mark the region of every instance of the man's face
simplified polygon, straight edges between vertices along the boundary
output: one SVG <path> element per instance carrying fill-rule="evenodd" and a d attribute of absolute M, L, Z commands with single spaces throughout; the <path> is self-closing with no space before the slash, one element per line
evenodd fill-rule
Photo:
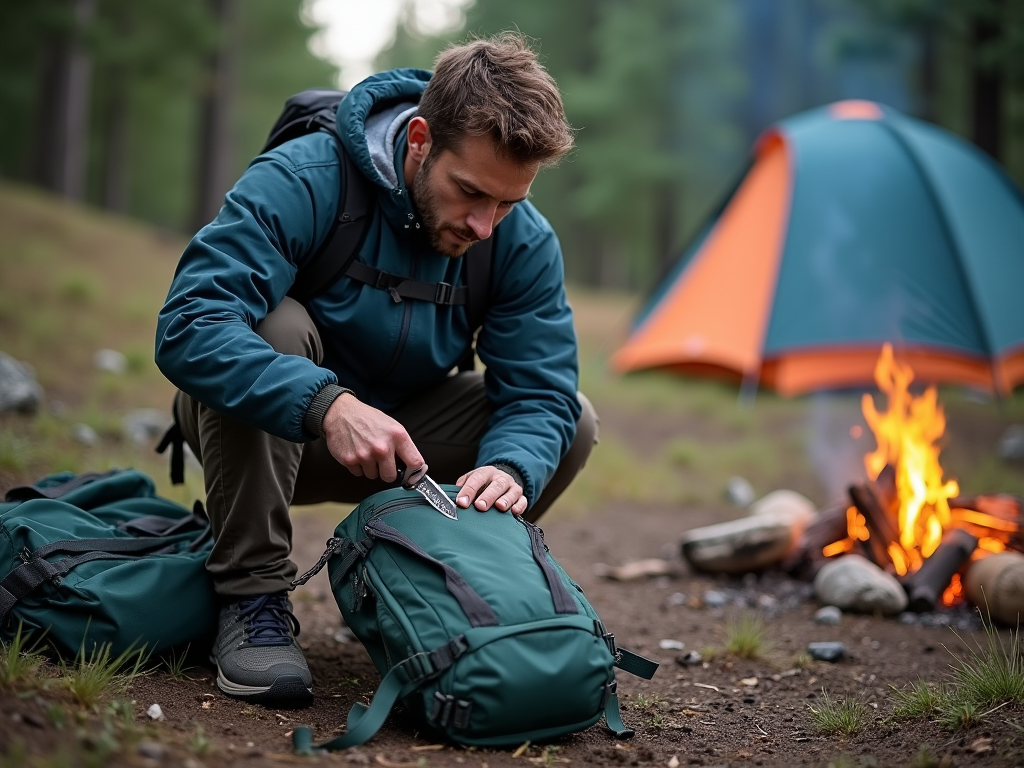
<path fill-rule="evenodd" d="M 532 183 L 539 169 L 537 165 L 525 165 L 496 155 L 493 141 L 488 136 L 467 136 L 453 149 L 427 154 L 415 174 L 410 190 L 434 250 L 451 257 L 460 257 L 477 241 L 488 238 L 497 224 L 510 212 L 514 205 L 527 197 Z"/>

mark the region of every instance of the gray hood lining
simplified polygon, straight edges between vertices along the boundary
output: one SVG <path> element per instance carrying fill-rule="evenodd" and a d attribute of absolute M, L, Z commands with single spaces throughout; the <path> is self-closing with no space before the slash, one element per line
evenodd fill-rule
<path fill-rule="evenodd" d="M 379 177 L 377 181 L 388 189 L 395 189 L 398 185 L 398 179 L 394 164 L 396 138 L 408 120 L 414 116 L 417 110 L 417 103 L 409 101 L 400 103 L 369 115 L 365 122 L 365 132 L 370 158 Z"/>

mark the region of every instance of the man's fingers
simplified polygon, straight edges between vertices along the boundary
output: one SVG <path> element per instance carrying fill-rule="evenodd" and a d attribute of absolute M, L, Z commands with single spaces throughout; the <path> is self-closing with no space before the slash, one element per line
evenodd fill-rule
<path fill-rule="evenodd" d="M 521 515 L 525 512 L 528 505 L 528 499 L 524 496 L 520 496 L 519 500 L 515 502 L 512 507 L 511 512 L 517 515 Z"/>
<path fill-rule="evenodd" d="M 463 508 L 468 508 L 477 497 L 480 486 L 485 482 L 479 469 L 474 471 L 463 476 L 457 484 L 461 487 L 456 500 L 457 505 Z"/>
<path fill-rule="evenodd" d="M 491 508 L 500 497 L 508 490 L 511 480 L 505 473 L 497 472 L 490 479 L 490 481 L 478 496 L 474 506 L 481 511 L 485 511 Z"/>

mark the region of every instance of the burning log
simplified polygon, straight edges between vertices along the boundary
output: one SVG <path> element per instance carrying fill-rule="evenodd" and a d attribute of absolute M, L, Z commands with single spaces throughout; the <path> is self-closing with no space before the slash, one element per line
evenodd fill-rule
<path fill-rule="evenodd" d="M 839 504 L 820 511 L 816 519 L 806 528 L 793 551 L 782 563 L 782 569 L 790 574 L 810 581 L 824 562 L 823 549 L 846 537 L 847 533 L 847 504 Z"/>
<path fill-rule="evenodd" d="M 920 569 L 902 581 L 909 598 L 909 610 L 916 612 L 925 612 L 934 610 L 940 603 L 943 594 L 957 572 L 970 558 L 978 543 L 978 538 L 961 529 L 955 529 L 946 533 L 939 546 L 932 555 L 925 559 Z"/>
<path fill-rule="evenodd" d="M 863 516 L 868 535 L 865 543 L 866 555 L 877 565 L 883 568 L 892 561 L 888 551 L 889 544 L 899 541 L 899 527 L 897 519 L 898 502 L 895 484 L 895 472 L 891 466 L 886 466 L 875 481 L 849 487 L 849 495 L 858 512 Z"/>

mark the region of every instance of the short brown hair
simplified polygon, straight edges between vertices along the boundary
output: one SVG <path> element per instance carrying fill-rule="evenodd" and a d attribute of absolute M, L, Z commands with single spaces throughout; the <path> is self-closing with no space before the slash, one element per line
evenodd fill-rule
<path fill-rule="evenodd" d="M 491 135 L 498 153 L 517 162 L 553 165 L 573 147 L 573 130 L 566 119 L 560 93 L 554 80 L 539 62 L 524 36 L 509 31 L 487 39 L 480 39 L 448 48 L 437 57 L 434 74 L 421 98 L 418 114 L 428 122 L 432 143 L 431 153 L 454 148 L 464 136 Z"/>

